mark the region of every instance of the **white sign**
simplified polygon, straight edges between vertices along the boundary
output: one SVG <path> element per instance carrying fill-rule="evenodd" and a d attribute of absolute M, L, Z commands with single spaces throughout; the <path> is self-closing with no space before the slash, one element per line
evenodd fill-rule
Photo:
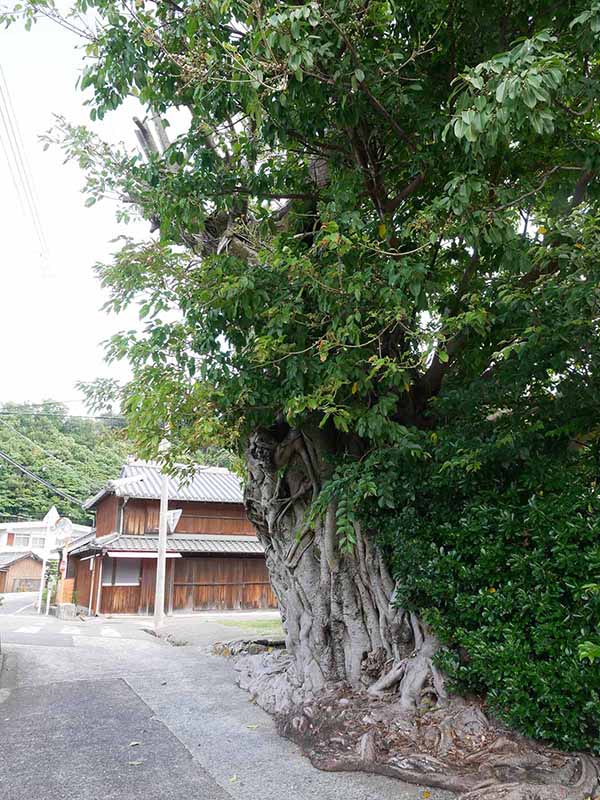
<path fill-rule="evenodd" d="M 173 533 L 176 528 L 182 513 L 182 509 L 175 509 L 167 512 L 167 533 Z"/>

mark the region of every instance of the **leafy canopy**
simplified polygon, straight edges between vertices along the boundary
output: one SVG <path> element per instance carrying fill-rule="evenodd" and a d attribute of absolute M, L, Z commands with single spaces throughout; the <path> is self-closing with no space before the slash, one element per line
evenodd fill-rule
<path fill-rule="evenodd" d="M 103 117 L 133 94 L 154 114 L 180 112 L 190 123 L 168 148 L 149 149 L 150 160 L 106 147 L 87 131 L 60 121 L 55 135 L 86 170 L 88 203 L 117 192 L 128 214 L 133 202 L 161 233 L 158 241 L 126 243 L 113 262 L 98 268 L 116 309 L 137 301 L 147 327 L 139 338 L 126 331 L 112 340 L 111 356 L 131 359 L 137 375 L 125 395 L 142 447 L 156 448 L 158 423 L 169 424 L 182 452 L 213 434 L 235 438 L 279 418 L 293 426 L 311 420 L 372 444 L 415 445 L 410 428 L 435 424 L 428 406 L 446 381 L 470 384 L 488 370 L 514 369 L 514 354 L 543 340 L 544 351 L 556 352 L 542 321 L 549 303 L 560 306 L 551 335 L 555 344 L 567 335 L 577 360 L 596 311 L 593 291 L 583 311 L 569 301 L 592 285 L 596 259 L 597 75 L 598 4 L 588 2 L 496 4 L 492 9 L 475 2 L 321 2 L 297 3 L 210 1 L 124 4 L 107 0 L 79 0 L 64 18 L 50 2 L 18 4 L 4 19 L 53 17 L 74 28 L 84 16 L 85 64 L 80 83 L 88 93 L 92 117 Z M 565 359 L 557 356 L 546 379 L 549 392 L 555 390 Z"/>

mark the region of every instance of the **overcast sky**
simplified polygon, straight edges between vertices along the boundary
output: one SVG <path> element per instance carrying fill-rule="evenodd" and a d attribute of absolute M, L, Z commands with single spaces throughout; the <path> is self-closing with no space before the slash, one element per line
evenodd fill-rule
<path fill-rule="evenodd" d="M 63 163 L 62 153 L 54 147 L 45 152 L 37 137 L 51 126 L 53 113 L 58 113 L 77 123 L 89 123 L 88 110 L 83 104 L 84 96 L 74 87 L 82 64 L 75 37 L 51 22 L 41 22 L 28 33 L 16 26 L 0 31 L 0 64 L 6 77 L 38 199 L 40 216 L 49 247 L 49 262 L 43 260 L 31 217 L 22 210 L 4 155 L 0 147 L 0 402 L 53 400 L 68 401 L 73 413 L 85 413 L 74 382 L 109 376 L 126 378 L 126 367 L 104 365 L 101 342 L 117 330 L 133 325 L 133 314 L 119 318 L 100 311 L 105 298 L 93 272 L 94 262 L 105 260 L 116 246 L 109 242 L 122 232 L 143 239 L 149 234 L 147 225 L 118 226 L 114 217 L 115 207 L 109 200 L 85 209 L 81 173 L 76 165 Z M 107 140 L 127 142 L 132 149 L 136 145 L 131 120 L 135 107 L 117 112 L 93 128 Z"/>

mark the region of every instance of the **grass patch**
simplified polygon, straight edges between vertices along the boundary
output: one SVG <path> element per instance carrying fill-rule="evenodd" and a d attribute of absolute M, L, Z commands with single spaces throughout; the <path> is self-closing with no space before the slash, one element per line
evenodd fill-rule
<path fill-rule="evenodd" d="M 247 633 L 252 633 L 269 636 L 279 637 L 283 637 L 283 629 L 281 621 L 277 619 L 225 619 L 219 620 L 219 624 L 241 630 Z"/>

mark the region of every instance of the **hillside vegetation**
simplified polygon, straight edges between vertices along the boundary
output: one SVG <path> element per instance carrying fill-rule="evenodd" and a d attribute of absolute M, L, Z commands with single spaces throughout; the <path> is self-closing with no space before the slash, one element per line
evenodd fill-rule
<path fill-rule="evenodd" d="M 100 420 L 71 416 L 64 405 L 49 401 L 41 405 L 6 403 L 0 406 L 0 451 L 67 495 L 82 502 L 101 487 L 105 481 L 118 475 L 121 466 L 132 447 L 127 443 L 122 424 L 117 420 Z M 92 518 L 77 504 L 66 500 L 23 473 L 4 459 L 0 459 L 0 521 L 18 518 L 41 518 L 53 504 L 61 514 L 69 516 L 74 522 L 89 524 Z"/>

